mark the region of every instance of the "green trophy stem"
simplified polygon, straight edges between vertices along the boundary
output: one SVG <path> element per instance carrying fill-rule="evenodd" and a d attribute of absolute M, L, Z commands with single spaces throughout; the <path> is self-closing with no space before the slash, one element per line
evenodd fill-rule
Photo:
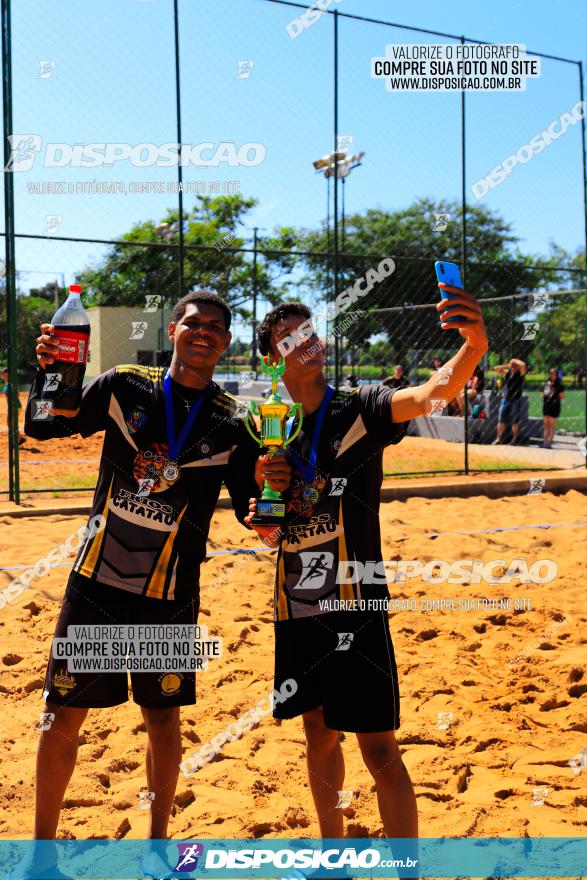
<path fill-rule="evenodd" d="M 266 500 L 273 500 L 282 501 L 282 496 L 280 492 L 272 489 L 268 482 L 264 480 L 264 485 L 261 497 L 261 499 Z M 277 448 L 273 448 L 268 454 L 270 459 L 274 457 L 280 450 Z"/>
<path fill-rule="evenodd" d="M 272 490 L 268 482 L 265 480 L 263 491 L 261 497 L 264 500 L 277 500 L 281 501 L 282 497 L 279 491 Z"/>

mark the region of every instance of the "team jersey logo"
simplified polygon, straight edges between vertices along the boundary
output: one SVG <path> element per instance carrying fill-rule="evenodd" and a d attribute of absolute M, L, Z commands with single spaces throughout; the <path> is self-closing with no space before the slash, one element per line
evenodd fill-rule
<path fill-rule="evenodd" d="M 342 437 L 338 436 L 334 436 L 330 441 L 330 447 L 335 456 L 339 451 L 342 444 Z"/>
<path fill-rule="evenodd" d="M 141 490 L 144 494 L 130 492 L 121 488 L 110 500 L 109 507 L 118 517 L 136 525 L 158 531 L 171 532 L 178 529 L 175 509 L 171 505 L 163 503 L 149 497 L 150 493 L 148 487 Z"/>
<path fill-rule="evenodd" d="M 213 442 L 207 438 L 204 438 L 196 444 L 196 448 L 199 454 L 204 457 L 211 457 L 213 452 L 214 446 Z"/>
<path fill-rule="evenodd" d="M 310 517 L 300 522 L 290 522 L 287 526 L 285 538 L 287 545 L 305 545 L 312 546 L 332 541 L 343 533 L 343 529 L 338 523 L 337 519 L 330 512 L 323 512 Z"/>
<path fill-rule="evenodd" d="M 126 424 L 131 434 L 134 434 L 144 426 L 148 420 L 148 418 L 146 414 L 139 406 L 131 411 L 126 420 Z"/>
<path fill-rule="evenodd" d="M 61 671 L 56 672 L 52 680 L 53 685 L 62 697 L 66 696 L 68 692 L 76 687 L 76 681 L 74 677 L 68 673 L 67 668 L 63 667 Z"/>
<path fill-rule="evenodd" d="M 172 695 L 178 692 L 181 686 L 183 676 L 180 674 L 170 673 L 163 676 L 159 679 L 161 687 L 161 692 L 165 695 Z"/>

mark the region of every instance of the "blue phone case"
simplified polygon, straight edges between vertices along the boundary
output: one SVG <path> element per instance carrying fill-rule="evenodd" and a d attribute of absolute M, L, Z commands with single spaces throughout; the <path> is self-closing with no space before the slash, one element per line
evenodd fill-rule
<path fill-rule="evenodd" d="M 454 287 L 462 288 L 462 282 L 458 265 L 450 262 L 440 261 L 435 261 L 435 269 L 438 281 Z M 454 297 L 456 295 L 439 289 L 441 299 Z M 456 315 L 447 319 L 446 323 L 465 320 L 464 316 L 457 317 Z"/>

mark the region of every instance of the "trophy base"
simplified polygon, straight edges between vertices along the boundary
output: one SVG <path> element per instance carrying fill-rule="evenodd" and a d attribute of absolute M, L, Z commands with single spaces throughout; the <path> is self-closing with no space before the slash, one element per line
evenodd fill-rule
<path fill-rule="evenodd" d="M 280 526 L 285 523 L 285 518 L 286 506 L 284 501 L 275 501 L 259 499 L 257 502 L 257 508 L 255 516 L 251 520 L 251 525 L 264 525 L 268 526 L 273 525 Z"/>

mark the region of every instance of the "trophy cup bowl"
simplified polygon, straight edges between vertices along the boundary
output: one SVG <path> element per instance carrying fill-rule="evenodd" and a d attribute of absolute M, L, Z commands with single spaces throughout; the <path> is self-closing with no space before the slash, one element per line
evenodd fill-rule
<path fill-rule="evenodd" d="M 258 404 L 254 401 L 250 401 L 244 423 L 246 428 L 259 446 L 266 449 L 269 456 L 273 457 L 282 449 L 286 448 L 299 434 L 302 422 L 301 403 L 294 403 L 291 407 L 283 402 L 277 391 L 278 378 L 285 371 L 285 362 L 283 358 L 276 364 L 270 364 L 268 356 L 262 359 L 262 372 L 272 376 L 272 393 L 265 403 Z M 265 481 L 261 497 L 257 500 L 257 512 L 251 521 L 253 525 L 281 525 L 285 523 L 286 505 L 280 492 L 273 490 L 267 481 Z M 250 415 L 260 416 L 260 436 L 252 429 Z M 287 420 L 297 415 L 297 425 L 288 438 Z"/>

